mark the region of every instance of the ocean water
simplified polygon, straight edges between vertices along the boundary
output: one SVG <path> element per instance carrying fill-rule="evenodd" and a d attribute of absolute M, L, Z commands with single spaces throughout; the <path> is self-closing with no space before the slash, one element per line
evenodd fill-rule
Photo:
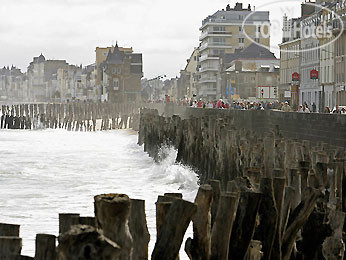
<path fill-rule="evenodd" d="M 186 200 L 193 201 L 198 189 L 198 176 L 189 168 L 175 163 L 176 153 L 173 149 L 164 150 L 167 156 L 160 164 L 154 163 L 137 143 L 137 134 L 130 130 L 120 130 L 104 132 L 70 132 L 63 130 L 0 130 L 0 223 L 21 224 L 20 235 L 23 239 L 22 255 L 34 256 L 35 237 L 37 233 L 42 233 L 58 235 L 58 213 L 79 213 L 83 216 L 94 216 L 93 197 L 98 194 L 107 193 L 123 193 L 132 198 L 145 200 L 148 227 L 151 237 L 149 252 L 151 253 L 156 240 L 155 217 L 155 203 L 157 196 L 167 192 L 181 192 Z M 181 249 L 181 259 L 188 259 Z M 191 227 L 186 234 L 191 236 Z"/>

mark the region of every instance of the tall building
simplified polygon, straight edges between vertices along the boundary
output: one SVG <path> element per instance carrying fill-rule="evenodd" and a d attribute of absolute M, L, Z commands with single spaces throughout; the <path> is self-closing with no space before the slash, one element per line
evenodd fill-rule
<path fill-rule="evenodd" d="M 116 45 L 113 50 L 109 50 L 106 59 L 98 66 L 102 72 L 102 76 L 101 76 L 103 88 L 103 99 L 113 102 L 139 102 L 141 99 L 141 78 L 143 77 L 142 58 L 142 53 L 136 53 L 123 51 Z"/>
<path fill-rule="evenodd" d="M 199 52 L 199 69 L 200 73 L 199 82 L 199 95 L 211 99 L 219 98 L 221 95 L 221 76 L 220 72 L 221 66 L 220 58 L 226 54 L 234 53 L 236 49 L 248 47 L 251 43 L 256 42 L 269 48 L 270 43 L 269 26 L 260 26 L 265 24 L 269 25 L 269 11 L 252 11 L 250 4 L 247 8 L 243 8 L 242 3 L 236 3 L 235 7 L 231 9 L 228 4 L 226 9 L 220 10 L 202 21 Z"/>
<path fill-rule="evenodd" d="M 102 74 L 103 74 L 100 64 L 105 61 L 108 55 L 109 51 L 113 52 L 115 47 L 116 46 L 112 46 L 110 47 L 96 47 L 96 51 L 95 49 L 96 55 L 96 66 L 97 74 L 96 81 L 96 85 L 101 85 L 102 83 Z M 132 46 L 131 48 L 126 48 L 120 47 L 117 45 L 120 51 L 121 51 L 128 54 L 134 53 L 133 52 Z"/>

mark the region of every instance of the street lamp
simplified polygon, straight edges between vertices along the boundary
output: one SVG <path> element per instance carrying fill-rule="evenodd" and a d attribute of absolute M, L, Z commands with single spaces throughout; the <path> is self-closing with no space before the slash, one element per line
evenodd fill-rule
<path fill-rule="evenodd" d="M 151 87 L 151 93 L 150 97 L 151 95 L 150 99 L 152 100 L 154 95 L 155 98 L 155 95 L 154 90 L 155 88 L 158 92 L 159 84 L 160 79 L 162 79 L 166 77 L 166 75 L 160 75 L 158 76 L 148 80 L 148 82 L 156 81 L 156 84 L 154 86 L 156 85 L 156 87 Z"/>

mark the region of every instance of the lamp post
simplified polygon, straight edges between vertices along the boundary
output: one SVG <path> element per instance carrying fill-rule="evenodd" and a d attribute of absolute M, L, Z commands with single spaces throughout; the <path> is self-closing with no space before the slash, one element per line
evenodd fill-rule
<path fill-rule="evenodd" d="M 159 83 L 160 79 L 162 79 L 166 77 L 166 75 L 160 75 L 158 76 L 148 80 L 148 84 L 150 82 L 154 82 L 154 87 L 150 85 L 151 87 L 151 93 L 150 98 L 152 102 L 153 98 L 155 98 L 155 96 L 156 96 L 154 92 L 155 92 L 155 88 L 157 92 L 159 87 Z"/>

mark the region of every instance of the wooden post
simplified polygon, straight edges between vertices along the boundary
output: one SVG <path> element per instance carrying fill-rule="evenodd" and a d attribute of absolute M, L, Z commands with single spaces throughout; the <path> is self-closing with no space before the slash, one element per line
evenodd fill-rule
<path fill-rule="evenodd" d="M 20 225 L 10 224 L 0 223 L 0 236 L 10 236 L 19 237 L 20 229 Z"/>
<path fill-rule="evenodd" d="M 96 227 L 96 222 L 95 217 L 79 217 L 79 224 L 83 225 L 87 225 L 91 226 Z"/>
<path fill-rule="evenodd" d="M 97 227 L 99 229 L 103 231 L 104 236 L 110 239 L 116 243 L 121 247 L 121 253 L 118 260 L 131 260 L 132 257 L 133 241 L 131 234 L 129 230 L 128 222 L 130 211 L 131 202 L 128 196 L 124 194 L 104 194 L 102 195 L 98 195 L 94 197 L 94 205 Z"/>
<path fill-rule="evenodd" d="M 282 242 L 282 260 L 286 260 L 290 259 L 291 254 L 296 237 L 298 232 L 305 223 L 309 217 L 315 206 L 315 204 L 320 193 L 316 190 L 312 188 L 308 187 L 306 192 L 304 194 L 304 198 L 296 209 L 292 213 L 288 221 L 286 230 L 285 231 Z"/>
<path fill-rule="evenodd" d="M 211 229 L 212 227 L 217 213 L 219 200 L 221 192 L 221 185 L 219 180 L 209 180 L 209 184 L 210 184 L 213 190 L 213 200 L 211 208 Z"/>
<path fill-rule="evenodd" d="M 145 200 L 139 200 L 131 199 L 131 207 L 129 221 L 129 226 L 130 232 L 132 236 L 134 245 L 132 259 L 144 260 L 148 260 L 148 246 L 150 239 L 150 235 L 147 226 L 145 211 Z"/>
<path fill-rule="evenodd" d="M 54 235 L 42 234 L 37 234 L 36 236 L 35 249 L 35 260 L 55 260 L 56 258 L 56 238 Z"/>
<path fill-rule="evenodd" d="M 212 229 L 211 240 L 211 254 L 210 259 L 213 260 L 224 259 L 228 259 L 230 238 L 232 230 L 233 222 L 234 221 L 238 205 L 238 196 L 225 193 L 221 195 L 219 205 L 214 225 Z"/>
<path fill-rule="evenodd" d="M 118 259 L 120 252 L 120 248 L 117 244 L 101 234 L 91 226 L 87 226 L 77 225 L 78 226 L 73 226 L 71 230 L 59 236 L 59 245 L 57 248 L 57 259 L 62 260 L 70 260 L 74 259 L 83 260 L 114 259 Z"/>
<path fill-rule="evenodd" d="M 275 203 L 278 215 L 277 226 L 276 234 L 275 236 L 273 248 L 271 257 L 273 258 L 271 259 L 281 259 L 281 254 L 282 234 L 281 232 L 282 228 L 282 212 L 284 195 L 286 179 L 284 178 L 273 178 L 273 184 Z"/>
<path fill-rule="evenodd" d="M 228 259 L 243 259 L 248 249 L 249 245 L 254 233 L 256 224 L 256 219 L 259 207 L 261 200 L 261 193 L 249 192 L 240 192 L 240 196 L 238 206 L 236 217 L 233 226 L 229 246 L 229 252 Z"/>
<path fill-rule="evenodd" d="M 262 242 L 263 250 L 263 260 L 269 260 L 271 257 L 272 250 L 274 243 L 274 241 L 276 234 L 278 215 L 277 211 L 274 197 L 272 179 L 270 178 L 261 178 L 260 190 L 262 194 L 262 199 L 261 204 L 259 210 L 260 223 L 258 227 L 254 236 L 254 240 L 259 240 Z"/>
<path fill-rule="evenodd" d="M 59 216 L 59 234 L 65 233 L 66 232 L 70 230 L 73 225 L 78 225 L 79 223 L 79 214 L 75 213 L 60 213 Z"/>
<path fill-rule="evenodd" d="M 182 193 L 164 193 L 164 196 L 166 196 L 178 198 L 182 199 L 183 197 Z"/>
<path fill-rule="evenodd" d="M 193 225 L 193 238 L 185 248 L 188 252 L 186 253 L 194 259 L 199 259 L 204 260 L 209 259 L 210 254 L 211 250 L 211 229 L 210 231 L 211 223 L 211 216 L 210 212 L 213 196 L 213 188 L 209 185 L 202 185 L 199 189 L 196 197 L 194 202 L 197 204 L 197 210 L 196 214 L 192 217 Z"/>
<path fill-rule="evenodd" d="M 172 204 L 165 219 L 165 221 L 154 248 L 152 255 L 152 260 L 174 260 L 178 257 L 180 247 L 183 240 L 184 235 L 193 215 L 197 212 L 197 205 L 193 203 L 180 199 L 176 199 Z"/>
<path fill-rule="evenodd" d="M 22 239 L 18 237 L 10 236 L 0 236 L 0 260 L 3 257 L 11 255 L 19 255 L 21 254 L 22 244 Z"/>

